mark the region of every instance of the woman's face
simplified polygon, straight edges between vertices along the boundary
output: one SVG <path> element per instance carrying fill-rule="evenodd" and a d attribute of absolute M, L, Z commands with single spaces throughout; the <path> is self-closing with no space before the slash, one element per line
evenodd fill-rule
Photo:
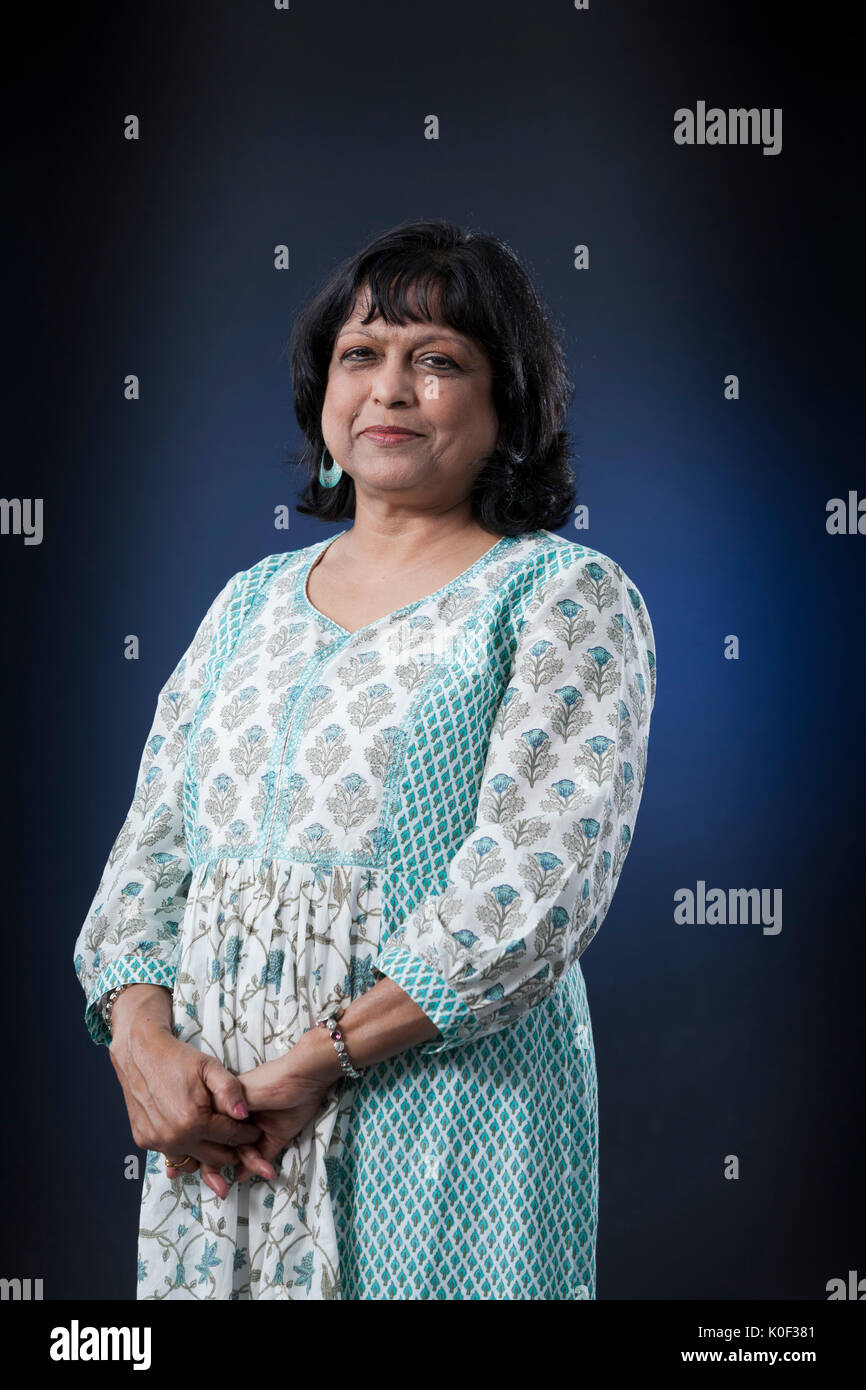
<path fill-rule="evenodd" d="M 329 453 L 353 479 L 358 494 L 393 502 L 451 507 L 468 497 L 474 480 L 497 441 L 499 425 L 491 397 L 492 366 L 481 345 L 441 322 L 409 322 L 405 326 L 389 325 L 379 317 L 365 325 L 360 322 L 370 305 L 364 292 L 359 290 L 352 313 L 335 338 L 322 413 L 323 436 Z M 414 433 L 389 439 L 364 433 L 373 426 L 389 426 Z"/>

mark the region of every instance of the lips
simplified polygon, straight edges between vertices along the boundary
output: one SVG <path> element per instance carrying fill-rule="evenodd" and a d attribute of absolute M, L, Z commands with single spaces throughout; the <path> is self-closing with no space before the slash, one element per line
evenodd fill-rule
<path fill-rule="evenodd" d="M 409 430 L 393 427 L 382 427 L 372 426 L 361 432 L 366 436 L 384 440 L 394 439 L 395 440 L 420 437 L 416 432 Z"/>
<path fill-rule="evenodd" d="M 363 436 L 381 448 L 396 447 L 402 444 L 410 442 L 422 436 L 413 431 L 389 427 L 378 427 L 374 426 L 362 431 Z"/>

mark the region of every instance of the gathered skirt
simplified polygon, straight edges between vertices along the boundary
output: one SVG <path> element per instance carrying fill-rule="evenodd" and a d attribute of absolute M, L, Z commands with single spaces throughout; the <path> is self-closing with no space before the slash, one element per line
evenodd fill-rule
<path fill-rule="evenodd" d="M 594 1299 L 598 1136 L 595 1056 L 583 975 L 576 960 L 547 999 L 505 1029 L 453 1050 L 422 1056 L 413 1048 L 368 1068 L 358 1082 L 340 1078 L 325 1093 L 320 1114 L 283 1150 L 273 1181 L 249 1178 L 221 1200 L 194 1173 L 169 1180 L 160 1155 L 149 1151 L 142 1190 L 137 1289 L 139 1299 Z M 399 875 L 361 866 L 269 859 L 202 862 L 194 872 L 183 917 L 174 998 L 176 1036 L 240 1074 L 286 1053 L 338 993 L 355 997 L 375 984 L 374 960 L 391 927 L 389 903 L 400 900 Z"/>

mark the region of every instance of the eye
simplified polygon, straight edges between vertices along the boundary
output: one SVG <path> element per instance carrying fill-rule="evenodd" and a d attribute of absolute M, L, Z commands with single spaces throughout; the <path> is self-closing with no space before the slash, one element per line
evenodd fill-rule
<path fill-rule="evenodd" d="M 435 370 L 445 370 L 450 369 L 459 370 L 458 364 L 446 354 L 438 353 L 427 353 L 422 360 L 430 362 Z M 355 354 L 368 354 L 373 350 L 363 345 L 344 351 L 340 356 L 340 362 L 360 361 L 364 358 L 359 358 Z"/>
<path fill-rule="evenodd" d="M 443 364 L 448 367 L 452 367 L 457 368 L 457 364 L 447 356 L 443 354 L 432 353 L 425 355 L 429 358 L 437 358 L 439 362 L 433 365 Z"/>

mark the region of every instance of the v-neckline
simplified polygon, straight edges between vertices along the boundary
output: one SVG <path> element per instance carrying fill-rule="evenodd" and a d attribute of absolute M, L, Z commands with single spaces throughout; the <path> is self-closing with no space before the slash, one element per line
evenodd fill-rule
<path fill-rule="evenodd" d="M 312 569 L 328 547 L 345 532 L 341 532 L 316 546 L 308 562 L 300 568 L 298 579 L 297 596 L 302 605 L 317 619 L 332 628 L 344 638 L 352 638 L 389 620 L 397 615 L 408 614 L 423 604 L 437 598 L 459 583 L 468 579 L 487 565 L 497 553 L 512 546 L 525 537 L 503 536 L 465 570 L 441 587 L 418 599 L 395 609 L 353 631 L 348 630 L 316 608 L 307 594 L 307 582 Z"/>

